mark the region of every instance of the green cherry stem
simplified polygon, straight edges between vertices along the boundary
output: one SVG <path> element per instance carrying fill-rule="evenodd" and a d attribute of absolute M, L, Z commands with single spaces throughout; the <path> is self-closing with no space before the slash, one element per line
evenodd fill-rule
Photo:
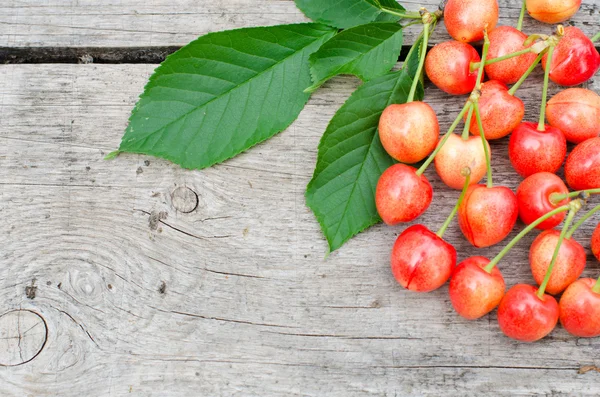
<path fill-rule="evenodd" d="M 477 79 L 476 90 L 481 90 L 482 81 L 484 72 L 484 65 L 486 64 L 488 52 L 489 51 L 490 43 L 487 31 L 487 27 L 485 30 L 484 28 L 484 43 L 482 51 L 481 64 L 480 62 L 479 69 Z"/>
<path fill-rule="evenodd" d="M 440 229 L 436 233 L 438 237 L 442 238 L 446 230 L 453 220 L 457 213 L 459 208 L 464 200 L 465 196 L 470 184 L 470 179 L 471 171 L 469 167 L 466 167 L 461 170 L 461 175 L 465 177 L 465 182 L 462 191 L 456 204 L 448 217 Z"/>
<path fill-rule="evenodd" d="M 594 36 L 592 37 L 591 41 L 595 43 L 595 42 L 600 41 L 600 32 L 599 32 Z"/>
<path fill-rule="evenodd" d="M 537 292 L 538 298 L 542 299 L 551 276 L 553 268 L 557 260 L 560 248 L 567 234 L 570 225 L 574 217 L 577 212 L 581 207 L 581 203 L 579 201 L 579 206 L 574 205 L 570 205 L 570 209 L 562 229 L 553 254 L 552 259 L 549 265 L 544 279 Z"/>
<path fill-rule="evenodd" d="M 591 195 L 600 194 L 600 188 L 596 188 L 598 189 L 593 189 L 577 191 L 571 192 L 567 194 L 552 193 L 549 198 L 552 203 L 556 205 L 558 203 L 568 198 L 575 198 L 586 194 Z"/>
<path fill-rule="evenodd" d="M 571 229 L 567 232 L 566 237 L 568 239 L 570 239 L 576 230 L 582 226 L 587 220 L 600 210 L 600 205 L 598 205 L 591 210 L 578 220 Z"/>
<path fill-rule="evenodd" d="M 466 141 L 469 137 L 469 132 L 474 110 L 474 107 L 471 107 L 467 115 L 467 119 L 466 119 L 462 134 L 462 139 Z"/>
<path fill-rule="evenodd" d="M 545 71 L 544 78 L 544 82 L 542 96 L 542 102 L 540 110 L 540 117 L 537 130 L 540 131 L 545 131 L 545 118 L 547 99 L 549 81 L 549 77 L 552 61 L 554 50 L 554 46 L 551 46 L 548 51 L 548 55 L 546 63 L 548 66 Z"/>
<path fill-rule="evenodd" d="M 593 288 L 592 289 L 593 292 L 597 294 L 600 294 L 600 277 L 599 277 L 596 282 Z"/>
<path fill-rule="evenodd" d="M 476 118 L 480 134 L 484 148 L 484 151 L 486 159 L 487 177 L 487 187 L 492 189 L 493 185 L 492 174 L 491 161 L 491 157 L 490 153 L 485 136 L 481 116 L 478 101 L 475 101 L 473 105 L 474 106 Z"/>
<path fill-rule="evenodd" d="M 424 173 L 430 164 L 431 164 L 450 136 L 454 131 L 464 116 L 469 110 L 472 106 L 472 102 L 468 101 L 463 108 L 449 129 L 444 135 L 438 144 L 435 150 L 423 164 L 416 172 L 417 175 L 420 176 Z"/>
<path fill-rule="evenodd" d="M 423 70 L 425 59 L 427 52 L 428 40 L 429 42 L 430 27 L 431 23 L 427 22 L 428 23 L 424 23 L 423 30 L 423 42 L 421 46 L 421 51 L 418 69 L 417 70 L 408 96 L 407 103 L 413 102 L 417 87 L 419 83 L 421 74 Z"/>
<path fill-rule="evenodd" d="M 549 212 L 539 218 L 533 222 L 521 231 L 516 237 L 511 240 L 501 252 L 495 257 L 490 262 L 484 269 L 486 272 L 491 273 L 493 269 L 512 248 L 526 235 L 533 230 L 537 226 L 546 220 L 552 217 L 557 214 L 570 210 L 571 206 L 569 205 L 564 205 Z"/>
<path fill-rule="evenodd" d="M 531 48 L 527 48 L 522 50 L 507 54 L 496 58 L 492 58 L 488 60 L 485 61 L 485 66 L 489 65 L 504 61 L 505 60 L 520 56 L 521 55 L 533 52 Z M 470 71 L 474 71 L 480 67 L 481 63 L 482 62 L 472 62 L 470 65 Z"/>
<path fill-rule="evenodd" d="M 391 15 L 397 16 L 401 18 L 408 19 L 420 19 L 422 18 L 419 12 L 409 12 L 403 13 L 393 9 L 386 7 L 380 7 L 382 11 Z"/>
<path fill-rule="evenodd" d="M 533 63 L 523 75 L 511 88 L 508 92 L 510 95 L 514 95 L 517 90 L 535 69 L 537 66 L 541 61 L 545 53 L 546 52 L 541 52 L 543 53 L 538 54 L 538 56 Z"/>
<path fill-rule="evenodd" d="M 523 22 L 526 9 L 526 0 L 523 0 L 522 3 L 523 3 L 517 25 L 516 29 L 519 31 L 522 31 Z"/>

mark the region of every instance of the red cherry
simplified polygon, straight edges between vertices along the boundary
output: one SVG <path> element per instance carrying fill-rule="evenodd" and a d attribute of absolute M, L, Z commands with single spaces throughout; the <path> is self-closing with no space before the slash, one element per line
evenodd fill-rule
<path fill-rule="evenodd" d="M 529 14 L 535 19 L 542 22 L 550 24 L 554 24 L 568 20 L 570 18 L 577 13 L 581 4 L 581 0 L 526 0 L 526 7 Z"/>
<path fill-rule="evenodd" d="M 532 223 L 539 218 L 557 208 L 567 204 L 570 200 L 568 197 L 561 201 L 555 203 L 551 201 L 552 194 L 561 195 L 566 195 L 570 192 L 562 180 L 554 174 L 546 172 L 540 172 L 532 175 L 526 178 L 520 185 L 517 190 L 517 197 L 520 217 L 523 222 L 528 225 Z M 566 213 L 562 212 L 551 217 L 538 225 L 536 228 L 542 230 L 551 229 L 557 226 L 564 220 Z"/>
<path fill-rule="evenodd" d="M 425 69 L 428 77 L 438 88 L 452 95 L 461 95 L 469 93 L 473 90 L 476 85 L 478 70 L 470 71 L 471 62 L 476 63 L 481 61 L 480 57 L 476 50 L 470 45 L 456 41 L 448 41 L 436 45 L 431 49 L 427 55 L 425 63 Z"/>
<path fill-rule="evenodd" d="M 548 102 L 546 110 L 547 119 L 551 125 L 561 130 L 569 142 L 576 143 L 580 143 L 588 139 L 600 136 L 600 96 L 591 90 L 580 88 L 569 88 L 557 94 Z"/>
<path fill-rule="evenodd" d="M 543 338 L 551 332 L 555 327 L 558 321 L 559 315 L 559 307 L 554 297 L 546 294 L 540 299 L 537 295 L 537 288 L 531 285 L 517 284 L 506 293 L 501 302 L 498 309 L 498 322 L 503 333 L 507 336 L 514 339 L 525 342 L 533 342 Z"/>
<path fill-rule="evenodd" d="M 521 176 L 526 177 L 539 172 L 547 172 L 556 173 L 560 168 L 566 155 L 567 149 L 567 143 L 564 135 L 559 129 L 550 126 L 546 126 L 544 131 L 538 131 L 537 127 L 537 123 L 529 122 L 523 122 L 514 130 L 510 138 L 509 145 L 509 158 L 514 168 Z"/>
<path fill-rule="evenodd" d="M 432 200 L 433 190 L 431 185 L 425 176 L 416 174 L 417 170 L 415 168 L 402 164 L 395 164 L 386 170 L 381 176 L 378 182 L 376 190 L 376 207 L 383 221 L 389 225 L 393 225 L 403 222 L 408 222 L 415 219 L 427 210 Z"/>
<path fill-rule="evenodd" d="M 546 292 L 553 295 L 560 293 L 572 283 L 579 278 L 585 267 L 586 263 L 586 256 L 585 249 L 576 241 L 570 238 L 565 238 L 559 250 L 559 254 L 553 269 L 550 279 L 546 288 Z M 543 232 L 535 239 L 530 248 L 529 260 L 533 276 L 536 281 L 540 286 L 544 279 L 558 242 L 560 234 L 559 230 L 551 229 Z"/>
<path fill-rule="evenodd" d="M 569 156 L 565 165 L 565 175 L 568 185 L 575 190 L 583 190 L 596 188 L 600 188 L 600 137 L 587 140 L 576 146 Z"/>
<path fill-rule="evenodd" d="M 593 337 L 600 336 L 600 295 L 592 290 L 596 281 L 587 277 L 576 281 L 568 287 L 562 296 L 559 304 L 560 310 L 560 321 L 564 328 L 570 333 L 579 337 Z"/>
<path fill-rule="evenodd" d="M 469 242 L 476 247 L 482 248 L 494 245 L 503 240 L 513 229 L 518 216 L 518 204 L 515 194 L 509 189 L 501 186 L 489 188 L 484 185 L 474 185 L 469 188 L 462 204 L 458 210 L 458 219 L 460 228 L 463 233 Z"/>
<path fill-rule="evenodd" d="M 600 261 L 600 223 L 599 223 L 594 232 L 591 239 L 591 249 L 594 256 Z"/>
<path fill-rule="evenodd" d="M 485 72 L 491 80 L 497 80 L 507 84 L 514 84 L 520 79 L 536 59 L 536 54 L 532 52 L 515 57 L 499 62 L 485 66 Z M 526 48 L 523 44 L 527 38 L 527 35 L 511 26 L 500 26 L 493 30 L 489 35 L 490 45 L 488 55 L 488 59 L 496 58 L 522 50 Z"/>
<path fill-rule="evenodd" d="M 379 133 L 382 145 L 389 155 L 400 162 L 411 164 L 421 161 L 431 153 L 437 145 L 439 134 L 439 125 L 437 117 L 431 106 L 423 102 L 413 102 L 404 104 L 394 104 L 387 107 L 381 115 L 379 123 Z"/>
<path fill-rule="evenodd" d="M 393 275 L 400 285 L 407 289 L 419 292 L 427 292 L 437 289 L 447 281 L 456 263 L 456 249 L 423 225 L 414 225 L 405 230 L 397 239 L 392 250 L 391 261 L 391 267 Z"/>
<path fill-rule="evenodd" d="M 497 0 L 448 0 L 444 8 L 444 22 L 449 34 L 456 40 L 463 42 L 473 42 L 482 40 L 484 37 L 483 31 L 487 28 L 489 32 L 494 29 L 498 21 L 499 6 Z"/>
<path fill-rule="evenodd" d="M 486 139 L 490 140 L 499 139 L 508 135 L 521 123 L 525 113 L 525 107 L 523 102 L 518 98 L 509 94 L 507 86 L 505 84 L 495 80 L 491 80 L 482 84 L 481 95 L 479 100 L 479 104 L 483 128 Z M 474 116 L 471 121 L 470 131 L 473 135 L 480 136 L 477 120 Z"/>
<path fill-rule="evenodd" d="M 579 85 L 593 77 L 600 67 L 600 54 L 596 49 L 593 42 L 579 29 L 575 27 L 566 27 L 564 35 L 555 48 L 549 76 L 552 81 L 560 85 L 567 86 Z M 547 57 L 547 53 L 542 60 L 542 66 L 546 69 Z"/>
<path fill-rule="evenodd" d="M 434 159 L 436 170 L 441 179 L 445 184 L 454 189 L 462 189 L 465 182 L 465 177 L 461 172 L 465 167 L 469 167 L 471 171 L 470 176 L 470 184 L 476 184 L 486 175 L 486 160 L 484 148 L 480 137 L 469 137 L 468 140 L 463 140 L 459 135 L 451 134 Z"/>
<path fill-rule="evenodd" d="M 505 282 L 501 273 L 495 266 L 490 274 L 484 270 L 485 266 L 491 261 L 485 257 L 477 256 L 471 257 L 460 263 L 454 270 L 450 281 L 449 292 L 452 304 L 457 313 L 463 317 L 469 319 L 476 319 L 481 317 L 490 312 L 497 307 L 504 295 L 505 289 Z"/>

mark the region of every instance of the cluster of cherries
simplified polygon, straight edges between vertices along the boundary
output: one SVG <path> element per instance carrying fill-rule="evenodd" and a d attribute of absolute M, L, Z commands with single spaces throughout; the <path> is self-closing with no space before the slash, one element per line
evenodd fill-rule
<path fill-rule="evenodd" d="M 600 193 L 600 96 L 584 88 L 568 88 L 547 101 L 548 80 L 563 86 L 579 85 L 593 77 L 600 68 L 600 55 L 594 45 L 600 34 L 590 40 L 579 28 L 559 25 L 554 35 L 535 34 L 527 36 L 521 30 L 525 9 L 535 19 L 548 23 L 564 22 L 578 11 L 582 0 L 525 0 L 517 28 L 496 25 L 498 20 L 498 0 L 448 0 L 442 12 L 430 13 L 423 9 L 418 16 L 423 24 L 417 76 L 425 72 L 434 85 L 452 95 L 470 94 L 469 99 L 446 134 L 440 139 L 438 118 L 429 104 L 413 100 L 420 79 L 416 77 L 406 103 L 387 107 L 380 118 L 379 135 L 385 150 L 399 162 L 382 173 L 376 191 L 376 205 L 381 218 L 389 225 L 413 221 L 426 211 L 432 200 L 433 188 L 423 173 L 433 161 L 440 179 L 450 188 L 462 190 L 459 200 L 441 229 L 436 234 L 421 223 L 410 227 L 397 238 L 391 254 L 391 266 L 394 277 L 403 287 L 413 291 L 426 292 L 439 288 L 450 279 L 449 294 L 454 309 L 466 319 L 478 319 L 498 307 L 498 319 L 501 330 L 509 337 L 523 341 L 536 341 L 548 335 L 560 320 L 568 332 L 581 337 L 600 336 L 600 280 L 579 279 L 586 264 L 585 248 L 572 238 L 573 233 L 600 208 L 594 208 L 570 227 L 576 214 L 586 203 L 590 195 Z M 533 276 L 539 286 L 518 284 L 508 290 L 497 264 L 522 237 L 534 229 L 544 230 L 531 245 L 529 259 Z M 507 238 L 519 218 L 528 226 L 492 260 L 479 256 L 470 257 L 458 264 L 456 248 L 442 239 L 444 232 L 457 213 L 461 232 L 474 247 L 490 247 Z M 525 178 L 515 193 L 507 187 L 493 185 L 488 141 L 509 136 L 509 156 L 514 169 Z M 540 122 L 523 121 L 526 107 L 515 93 L 540 62 L 545 70 Z M 440 43 L 427 52 L 428 38 L 442 15 L 449 33 L 455 40 Z M 564 170 L 567 184 L 576 191 L 571 192 L 556 174 L 567 156 L 567 141 L 578 144 L 567 158 Z M 600 224 L 591 238 L 592 251 L 600 261 Z M 469 43 L 484 40 L 482 57 Z M 462 120 L 465 126 L 462 135 L 453 133 Z M 424 160 L 419 169 L 409 166 Z M 559 302 L 552 296 L 564 292 Z M 487 173 L 487 184 L 478 184 Z M 562 230 L 554 230 L 563 221 Z"/>

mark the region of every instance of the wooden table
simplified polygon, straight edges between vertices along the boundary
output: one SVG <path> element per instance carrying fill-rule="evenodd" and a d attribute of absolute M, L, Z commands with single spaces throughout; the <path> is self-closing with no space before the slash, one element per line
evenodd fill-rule
<path fill-rule="evenodd" d="M 451 309 L 446 286 L 425 296 L 402 290 L 390 275 L 388 257 L 393 242 L 404 227 L 373 227 L 325 259 L 326 245 L 314 216 L 305 205 L 303 191 L 313 172 L 318 141 L 332 115 L 359 84 L 354 77 L 335 78 L 315 94 L 296 122 L 286 131 L 234 159 L 204 171 L 187 171 L 160 159 L 126 154 L 111 162 L 102 157 L 117 147 L 131 110 L 155 64 L 163 54 L 207 32 L 241 27 L 306 21 L 291 0 L 116 0 L 4 0 L 0 6 L 0 53 L 8 64 L 0 66 L 0 301 L 0 396 L 430 396 L 600 395 L 600 339 L 577 339 L 559 328 L 535 345 L 513 342 L 500 333 L 494 313 L 475 323 L 461 319 Z M 508 284 L 532 282 L 526 252 L 532 235 L 500 264 Z M 437 189 L 433 204 L 421 221 L 434 228 L 440 225 L 459 194 L 443 188 L 432 169 L 428 174 Z M 439 114 L 443 130 L 454 117 L 465 98 L 449 97 L 429 85 L 425 96 Z M 520 181 L 507 162 L 507 139 L 492 144 L 496 182 L 515 188 Z M 573 23 L 590 35 L 600 28 L 599 0 L 586 0 Z M 527 119 L 536 120 L 542 87 L 539 73 L 519 91 L 527 106 Z M 492 257 L 501 247 L 479 250 L 469 247 L 454 224 L 446 235 L 464 258 L 475 253 Z M 502 24 L 515 24 L 521 2 L 517 0 L 501 0 Z M 526 32 L 551 32 L 551 28 L 526 18 Z M 597 277 L 600 266 L 590 255 L 585 276 Z M 577 233 L 587 250 L 591 223 Z M 448 38 L 442 26 L 433 38 L 436 43 Z M 587 86 L 600 92 L 598 75 Z M 406 45 L 414 40 L 416 29 L 406 33 Z M 417 10 L 416 0 L 404 1 L 408 9 Z M 425 1 L 431 9 L 438 1 Z"/>

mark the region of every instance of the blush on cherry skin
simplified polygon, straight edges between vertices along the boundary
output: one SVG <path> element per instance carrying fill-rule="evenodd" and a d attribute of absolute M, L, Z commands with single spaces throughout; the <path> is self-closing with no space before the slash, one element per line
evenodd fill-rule
<path fill-rule="evenodd" d="M 484 38 L 484 28 L 492 32 L 498 22 L 499 8 L 497 0 L 448 0 L 444 8 L 444 22 L 451 37 L 458 41 L 469 43 L 479 41 Z"/>
<path fill-rule="evenodd" d="M 555 327 L 559 318 L 559 307 L 555 298 L 550 295 L 546 294 L 540 299 L 537 295 L 537 288 L 531 285 L 517 284 L 508 290 L 501 302 L 498 309 L 498 323 L 503 333 L 510 338 L 525 342 L 533 342 L 543 338 L 549 334 Z"/>
<path fill-rule="evenodd" d="M 378 212 L 384 222 L 389 225 L 395 225 L 402 222 L 409 222 L 415 219 L 427 210 L 432 200 L 433 194 L 433 190 L 431 185 L 425 176 L 416 174 L 417 170 L 415 168 L 402 164 L 395 164 L 386 170 L 381 176 L 377 185 L 375 198 Z"/>
<path fill-rule="evenodd" d="M 444 183 L 451 188 L 459 190 L 463 188 L 466 177 L 462 175 L 461 170 L 467 167 L 471 170 L 470 177 L 470 184 L 476 184 L 486 175 L 486 158 L 484 148 L 480 137 L 470 137 L 465 141 L 458 135 L 452 134 L 438 153 L 434 159 L 436 171 Z M 489 145 L 486 141 L 489 150 Z"/>
<path fill-rule="evenodd" d="M 509 157 L 514 169 L 524 178 L 539 172 L 545 172 L 556 173 L 560 168 L 566 156 L 567 148 L 567 143 L 564 135 L 559 129 L 547 125 L 544 131 L 537 131 L 538 124 L 531 122 L 523 122 L 514 130 L 510 138 L 509 145 Z"/>
<path fill-rule="evenodd" d="M 400 285 L 409 290 L 420 292 L 429 292 L 441 287 L 448 279 L 456 264 L 457 253 L 454 247 L 422 225 L 415 225 L 406 229 L 397 239 L 392 250 L 391 261 L 391 267 L 393 275 Z"/>
<path fill-rule="evenodd" d="M 454 270 L 451 277 L 449 288 L 449 293 L 452 305 L 459 315 L 467 319 L 472 320 L 480 318 L 490 312 L 497 307 L 505 293 L 505 282 L 499 269 L 495 266 L 490 274 L 484 270 L 485 266 L 491 261 L 483 256 L 475 256 L 467 259 L 460 263 Z"/>
<path fill-rule="evenodd" d="M 542 22 L 550 24 L 554 24 L 565 21 L 575 15 L 579 9 L 581 4 L 581 0 L 526 0 L 526 7 L 529 14 L 535 19 Z"/>
<path fill-rule="evenodd" d="M 600 68 L 600 54 L 596 49 L 594 43 L 579 29 L 575 27 L 567 27 L 563 36 L 555 48 L 550 69 L 549 78 L 554 82 L 560 85 L 567 86 L 573 86 L 581 84 L 593 77 Z M 545 70 L 547 67 L 547 54 L 542 60 L 542 64 Z"/>
<path fill-rule="evenodd" d="M 475 48 L 468 44 L 456 41 L 448 41 L 436 45 L 431 49 L 427 55 L 425 63 L 425 70 L 428 77 L 437 87 L 449 94 L 454 95 L 463 95 L 471 92 L 475 87 L 477 80 L 478 70 L 471 71 L 470 66 L 472 62 L 476 63 L 481 61 L 480 57 Z"/>
<path fill-rule="evenodd" d="M 399 162 L 410 164 L 421 161 L 435 149 L 439 136 L 439 123 L 434 110 L 426 103 L 418 101 L 404 104 L 394 104 L 387 107 L 381 115 L 379 123 L 379 133 L 382 145 L 388 154 Z"/>
<path fill-rule="evenodd" d="M 460 229 L 468 241 L 476 247 L 480 248 L 492 246 L 500 242 L 505 239 L 514 227 L 518 216 L 518 204 L 516 196 L 511 190 L 506 187 L 498 186 L 490 188 L 484 185 L 472 185 L 467 191 L 463 202 L 458 210 L 458 221 Z"/>
<path fill-rule="evenodd" d="M 485 71 L 490 80 L 497 80 L 505 84 L 514 84 L 520 79 L 536 59 L 536 54 L 531 52 L 499 62 L 485 66 Z M 488 55 L 488 59 L 496 58 L 528 48 L 522 45 L 527 40 L 527 35 L 511 26 L 500 26 L 493 30 L 489 35 L 490 45 Z"/>
<path fill-rule="evenodd" d="M 481 96 L 479 100 L 481 119 L 486 139 L 491 140 L 499 139 L 504 137 L 511 133 L 522 121 L 525 113 L 525 107 L 523 102 L 518 98 L 508 93 L 508 88 L 504 83 L 495 80 L 491 80 L 482 84 L 481 92 Z M 473 135 L 480 136 L 479 128 L 476 118 L 472 116 L 470 131 Z"/>
<path fill-rule="evenodd" d="M 596 137 L 585 141 L 575 147 L 569 156 L 565 165 L 565 175 L 568 185 L 575 190 L 585 190 L 589 189 L 600 188 L 600 137 Z"/>
<path fill-rule="evenodd" d="M 565 238 L 559 250 L 559 253 L 546 289 L 546 292 L 553 295 L 560 293 L 572 283 L 579 278 L 586 266 L 586 255 L 584 247 L 573 239 Z M 529 257 L 530 265 L 534 279 L 540 286 L 544 279 L 558 242 L 559 241 L 560 231 L 554 229 L 550 229 L 543 232 L 535 239 L 530 248 Z"/>
<path fill-rule="evenodd" d="M 592 289 L 597 281 L 589 278 L 584 278 L 576 281 L 567 288 L 562 296 L 559 304 L 560 310 L 560 321 L 563 327 L 571 334 L 580 337 L 595 337 L 600 336 L 600 294 L 595 293 Z"/>
<path fill-rule="evenodd" d="M 552 202 L 551 197 L 553 194 L 560 195 L 566 195 L 570 192 L 567 187 L 560 177 L 554 174 L 546 172 L 541 172 L 528 176 L 519 186 L 516 194 L 518 203 L 520 219 L 528 225 L 553 210 L 569 203 L 570 199 L 567 197 L 561 201 L 557 202 Z M 566 211 L 555 215 L 539 224 L 536 228 L 542 230 L 552 229 L 561 223 L 566 215 Z"/>
<path fill-rule="evenodd" d="M 591 242 L 591 249 L 594 256 L 600 261 L 600 222 L 597 227 L 595 229 L 592 235 Z"/>
<path fill-rule="evenodd" d="M 547 104 L 546 111 L 547 118 L 550 124 L 563 132 L 567 141 L 578 144 L 588 139 L 594 138 L 600 136 L 600 96 L 591 90 L 580 88 L 569 88 L 555 95 Z"/>

